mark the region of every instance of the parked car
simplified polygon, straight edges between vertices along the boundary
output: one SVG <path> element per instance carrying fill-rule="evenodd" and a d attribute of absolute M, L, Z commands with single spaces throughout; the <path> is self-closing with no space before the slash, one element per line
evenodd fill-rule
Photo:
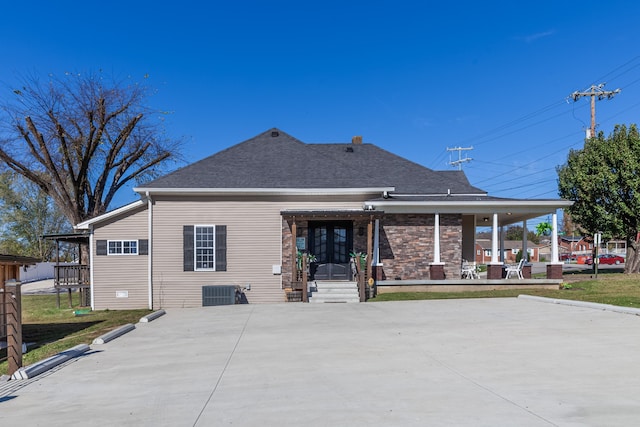
<path fill-rule="evenodd" d="M 602 254 L 598 256 L 599 262 L 599 264 L 616 265 L 621 264 L 625 262 L 625 260 L 623 257 L 613 254 Z M 585 263 L 590 265 L 593 263 L 593 259 L 590 257 L 586 259 Z"/>
<path fill-rule="evenodd" d="M 560 260 L 563 261 L 575 261 L 576 259 L 576 255 L 571 253 L 564 253 L 560 254 Z"/>

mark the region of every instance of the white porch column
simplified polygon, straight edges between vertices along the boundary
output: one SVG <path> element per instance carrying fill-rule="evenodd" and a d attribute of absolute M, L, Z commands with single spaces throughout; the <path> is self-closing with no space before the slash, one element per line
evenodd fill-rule
<path fill-rule="evenodd" d="M 557 214 L 555 211 L 552 215 L 552 233 L 551 240 L 552 238 L 551 245 L 551 263 L 559 263 L 558 250 L 558 245 Z"/>
<path fill-rule="evenodd" d="M 440 244 L 439 239 L 440 241 L 439 224 L 439 213 L 434 213 L 434 234 L 433 238 L 434 242 L 433 253 L 433 263 L 440 263 Z"/>
<path fill-rule="evenodd" d="M 528 234 L 527 227 L 527 223 L 526 219 L 524 220 L 523 221 L 523 241 L 522 246 L 523 256 L 527 256 L 526 260 L 529 261 L 528 256 L 528 240 L 527 236 Z"/>
<path fill-rule="evenodd" d="M 493 216 L 492 235 L 492 243 L 491 264 L 495 264 L 499 262 L 498 253 L 498 214 L 494 212 Z"/>
<path fill-rule="evenodd" d="M 505 231 L 503 226 L 500 226 L 499 231 L 499 237 L 500 241 L 499 246 L 499 258 L 500 262 L 504 263 L 505 261 Z"/>

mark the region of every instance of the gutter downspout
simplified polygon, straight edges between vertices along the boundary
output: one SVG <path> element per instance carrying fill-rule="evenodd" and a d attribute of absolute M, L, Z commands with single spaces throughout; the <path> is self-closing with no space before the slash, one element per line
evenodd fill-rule
<path fill-rule="evenodd" d="M 90 275 L 90 301 L 91 309 L 94 310 L 96 309 L 95 304 L 94 278 L 95 263 L 94 262 L 94 230 L 92 225 L 90 226 L 89 249 L 89 253 Z M 59 252 L 58 255 L 59 258 Z"/>
<path fill-rule="evenodd" d="M 151 199 L 148 191 L 147 190 L 146 195 L 148 206 L 148 306 L 150 310 L 153 310 L 153 277 L 152 275 L 153 271 L 152 269 L 153 265 L 152 261 L 153 235 L 153 203 Z"/>

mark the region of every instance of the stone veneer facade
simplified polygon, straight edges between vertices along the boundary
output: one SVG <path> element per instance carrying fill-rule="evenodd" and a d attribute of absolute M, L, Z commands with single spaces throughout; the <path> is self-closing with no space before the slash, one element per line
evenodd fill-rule
<path fill-rule="evenodd" d="M 429 266 L 433 261 L 433 236 L 434 214 L 385 214 L 380 223 L 380 260 L 383 265 L 383 280 L 430 280 Z M 460 272 L 462 245 L 462 215 L 440 215 L 440 259 L 444 264 L 445 279 L 452 279 L 460 278 Z"/>

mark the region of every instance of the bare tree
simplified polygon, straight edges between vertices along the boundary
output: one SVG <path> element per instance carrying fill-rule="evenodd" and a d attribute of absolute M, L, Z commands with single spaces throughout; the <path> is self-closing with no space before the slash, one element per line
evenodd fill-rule
<path fill-rule="evenodd" d="M 34 183 L 53 199 L 70 223 L 75 224 L 104 213 L 119 189 L 133 180 L 138 183 L 157 176 L 168 161 L 176 160 L 180 143 L 167 137 L 164 132 L 162 112 L 152 110 L 145 104 L 151 91 L 147 85 L 133 82 L 129 79 L 119 80 L 107 78 L 101 72 L 88 74 L 67 73 L 60 77 L 51 77 L 45 82 L 33 76 L 23 78 L 19 87 L 12 89 L 13 99 L 2 106 L 0 160 L 6 166 Z"/>

